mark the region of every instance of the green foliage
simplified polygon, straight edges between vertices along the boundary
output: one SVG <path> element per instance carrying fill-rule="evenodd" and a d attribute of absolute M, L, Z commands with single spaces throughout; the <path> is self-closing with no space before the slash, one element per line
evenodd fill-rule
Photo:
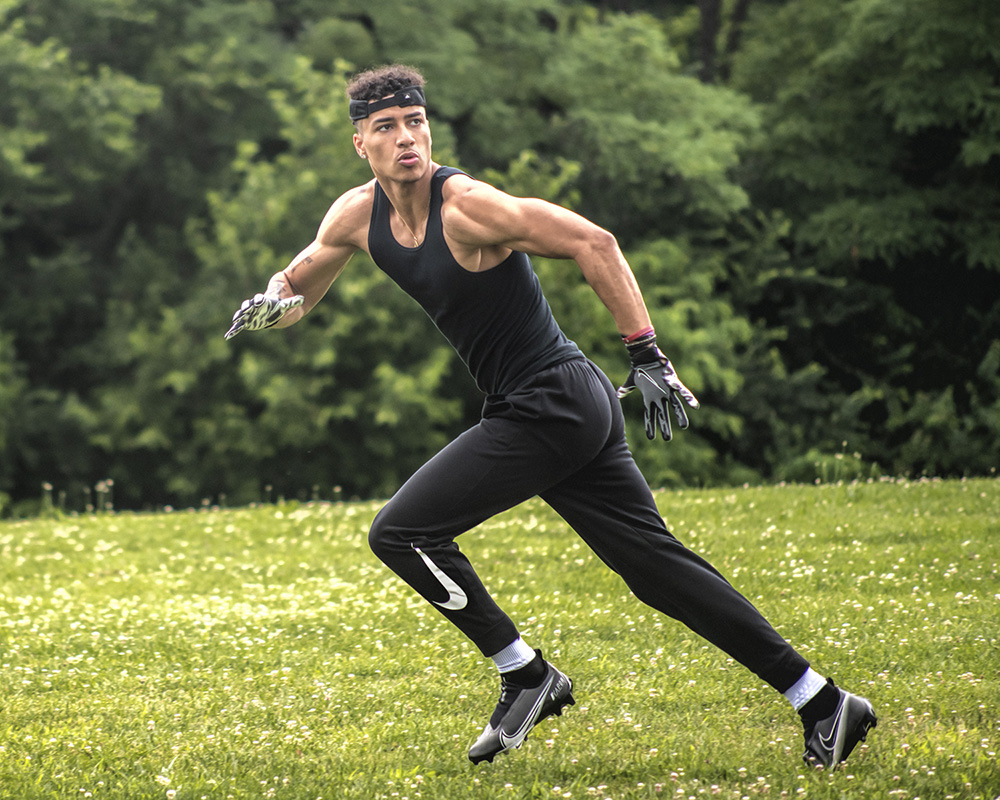
<path fill-rule="evenodd" d="M 94 486 L 110 478 L 120 507 L 252 501 L 271 493 L 298 498 L 339 487 L 348 496 L 388 495 L 427 457 L 477 417 L 482 399 L 430 320 L 365 258 L 358 255 L 309 319 L 287 332 L 221 339 L 232 311 L 310 240 L 330 201 L 371 174 L 351 149 L 342 88 L 353 71 L 387 61 L 412 62 L 426 74 L 436 156 L 517 195 L 542 197 L 575 208 L 614 232 L 634 265 L 664 347 L 704 406 L 670 445 L 645 443 L 637 404 L 625 400 L 635 454 L 654 485 L 735 483 L 811 471 L 847 452 L 859 452 L 858 470 L 946 474 L 988 474 L 999 449 L 1000 247 L 997 240 L 998 176 L 997 16 L 974 0 L 755 1 L 728 86 L 697 81 L 700 6 L 694 2 L 609 4 L 547 0 L 332 1 L 0 0 L 0 489 L 21 509 L 48 483 L 69 510 L 92 505 Z M 615 381 L 624 378 L 626 362 L 610 317 L 572 265 L 541 260 L 535 265 L 558 320 Z M 733 4 L 724 4 L 720 37 L 728 36 Z"/>
<path fill-rule="evenodd" d="M 9 232 L 32 222 L 40 226 L 46 212 L 71 210 L 81 217 L 74 220 L 53 219 L 57 229 L 74 222 L 79 226 L 100 223 L 94 207 L 105 182 L 119 178 L 141 160 L 143 153 L 136 134 L 141 116 L 158 108 L 162 97 L 158 87 L 146 85 L 101 63 L 88 67 L 74 60 L 71 50 L 54 38 L 35 39 L 31 21 L 14 15 L 21 3 L 7 1 L 0 6 L 0 96 L 4 97 L 0 122 L 0 135 L 4 143 L 0 153 L 0 196 L 4 230 Z M 87 203 L 93 204 L 87 218 Z"/>
<path fill-rule="evenodd" d="M 30 384 L 21 398 L 14 489 L 22 496 L 47 479 L 68 490 L 71 497 L 113 473 L 120 478 L 142 477 L 128 501 L 158 502 L 165 496 L 163 472 L 184 470 L 195 457 L 172 462 L 172 449 L 190 441 L 191 427 L 171 415 L 163 396 L 197 384 L 187 372 L 186 357 L 204 350 L 191 329 L 199 321 L 178 318 L 170 307 L 192 292 L 192 280 L 202 272 L 179 231 L 204 211 L 209 190 L 230 180 L 237 133 L 263 140 L 277 128 L 269 92 L 297 62 L 262 25 L 271 17 L 270 3 L 220 3 L 188 10 L 175 3 L 109 2 L 4 4 L 3 55 L 0 125 L 13 125 L 18 133 L 7 137 L 0 166 L 5 291 L 0 298 L 0 318 L 5 329 L 17 332 L 14 347 Z M 178 363 L 163 376 L 152 359 L 135 372 L 128 353 L 148 338 L 151 319 L 174 314 L 169 331 L 187 336 L 173 341 Z M 115 427 L 136 426 L 126 448 Z M 217 311 L 201 307 L 199 320 L 206 329 Z M 219 391 L 197 395 L 202 408 L 221 396 Z M 173 479 L 200 485 L 200 471 Z M 208 347 L 205 363 L 218 359 Z M 160 491 L 147 491 L 158 480 Z"/>
<path fill-rule="evenodd" d="M 759 9 L 734 68 L 734 87 L 749 92 L 762 106 L 764 132 L 746 165 L 750 194 L 763 210 L 781 210 L 792 223 L 785 244 L 792 258 L 793 275 L 776 280 L 746 308 L 768 328 L 786 332 L 777 349 L 789 375 L 814 374 L 817 402 L 789 409 L 788 425 L 808 430 L 808 415 L 818 415 L 827 429 L 820 435 L 811 432 L 789 451 L 778 447 L 779 460 L 817 448 L 832 456 L 843 442 L 897 473 L 968 474 L 991 468 L 1000 443 L 992 426 L 982 424 L 1000 397 L 980 365 L 991 361 L 1000 328 L 1000 247 L 995 220 L 1000 209 L 1000 98 L 995 79 L 1000 60 L 996 45 L 1000 18 L 980 3 L 870 0 L 836 3 L 799 0 Z"/>
<path fill-rule="evenodd" d="M 626 240 L 675 235 L 722 221 L 746 205 L 745 193 L 728 175 L 738 162 L 738 152 L 757 125 L 756 114 L 744 97 L 727 89 L 707 87 L 682 71 L 681 63 L 655 20 L 641 15 L 613 17 L 603 24 L 580 22 L 555 40 L 556 50 L 546 62 L 544 90 L 560 112 L 553 121 L 552 135 L 562 151 L 587 165 L 581 176 L 585 201 L 580 208 Z"/>
<path fill-rule="evenodd" d="M 19 406 L 27 385 L 20 367 L 15 358 L 12 345 L 13 337 L 0 330 L 0 490 L 9 489 L 13 481 L 14 472 L 11 455 L 18 452 L 13 440 L 18 429 Z M 2 516 L 5 503 L 0 499 L 0 516 Z"/>

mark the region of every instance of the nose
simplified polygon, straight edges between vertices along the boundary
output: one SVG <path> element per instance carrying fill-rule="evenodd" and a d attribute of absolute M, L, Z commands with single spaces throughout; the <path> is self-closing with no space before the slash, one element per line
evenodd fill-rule
<path fill-rule="evenodd" d="M 397 141 L 401 146 L 408 146 L 414 143 L 415 139 L 411 131 L 406 126 L 402 126 L 399 130 Z"/>

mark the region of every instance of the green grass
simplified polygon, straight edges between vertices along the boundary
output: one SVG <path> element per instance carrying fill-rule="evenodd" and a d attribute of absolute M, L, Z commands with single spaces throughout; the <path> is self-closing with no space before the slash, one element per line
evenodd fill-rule
<path fill-rule="evenodd" d="M 463 547 L 531 644 L 542 648 L 576 683 L 577 706 L 537 727 L 521 750 L 475 768 L 465 755 L 494 705 L 499 685 L 492 665 L 372 556 L 365 538 L 376 504 L 317 504 L 146 514 L 112 514 L 0 523 L 0 798 L 15 800 L 42 798 L 203 798 L 386 799 L 545 798 L 997 798 L 1000 783 L 1000 481 L 867 483 L 659 493 L 658 501 L 674 533 L 717 565 L 820 670 L 875 702 L 880 725 L 844 768 L 829 773 L 806 770 L 801 761 L 801 731 L 791 707 L 758 679 L 674 622 L 641 605 L 545 505 L 532 501 L 463 536 Z"/>

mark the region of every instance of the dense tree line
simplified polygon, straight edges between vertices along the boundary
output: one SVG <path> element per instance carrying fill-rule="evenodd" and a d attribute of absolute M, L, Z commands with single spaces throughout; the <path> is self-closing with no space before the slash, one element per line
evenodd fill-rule
<path fill-rule="evenodd" d="M 232 311 L 307 242 L 332 199 L 370 176 L 352 148 L 342 87 L 353 71 L 388 61 L 412 62 L 426 74 L 437 157 L 518 194 L 540 196 L 573 207 L 616 233 L 644 289 L 662 344 L 703 404 L 691 430 L 668 445 L 644 443 L 639 408 L 630 408 L 636 455 L 653 484 L 669 485 L 902 474 L 993 474 L 1000 443 L 1000 13 L 980 0 L 692 0 L 664 3 L 551 0 L 0 0 L 0 509 L 37 502 L 43 491 L 72 509 L 103 501 L 136 508 L 287 496 L 382 496 L 477 415 L 481 401 L 464 369 L 418 308 L 360 254 L 306 322 L 287 330 L 222 340 Z M 612 321 L 572 264 L 536 260 L 535 266 L 562 326 L 614 377 L 624 377 L 626 364 Z"/>

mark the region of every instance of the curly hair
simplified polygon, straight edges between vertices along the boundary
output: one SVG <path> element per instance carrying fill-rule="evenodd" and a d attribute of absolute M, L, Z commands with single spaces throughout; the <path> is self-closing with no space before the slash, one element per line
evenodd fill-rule
<path fill-rule="evenodd" d="M 397 91 L 412 86 L 418 86 L 423 87 L 425 80 L 422 74 L 415 68 L 399 64 L 393 64 L 362 72 L 353 77 L 346 89 L 348 98 L 354 100 L 377 100 L 393 94 Z"/>

